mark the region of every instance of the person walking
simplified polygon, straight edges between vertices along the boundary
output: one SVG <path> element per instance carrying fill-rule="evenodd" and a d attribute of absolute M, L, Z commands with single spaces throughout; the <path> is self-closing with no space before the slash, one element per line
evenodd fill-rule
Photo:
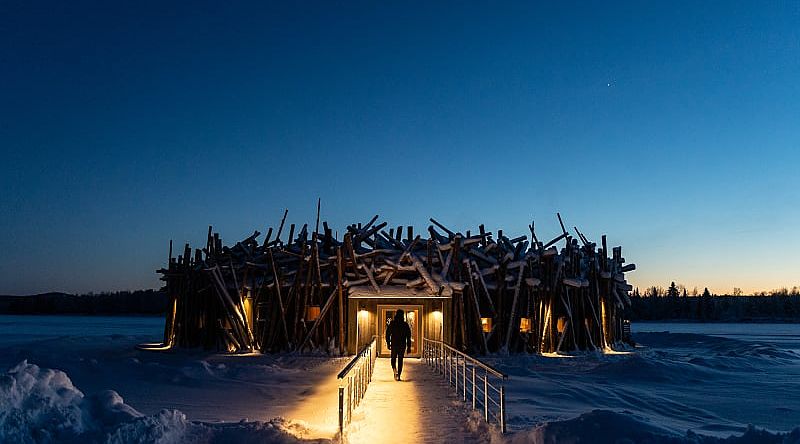
<path fill-rule="evenodd" d="M 402 374 L 404 353 L 406 352 L 410 353 L 411 349 L 411 332 L 409 324 L 404 320 L 404 310 L 398 309 L 393 319 L 387 327 L 385 335 L 387 346 L 391 351 L 391 365 L 393 369 L 395 381 L 399 381 Z"/>

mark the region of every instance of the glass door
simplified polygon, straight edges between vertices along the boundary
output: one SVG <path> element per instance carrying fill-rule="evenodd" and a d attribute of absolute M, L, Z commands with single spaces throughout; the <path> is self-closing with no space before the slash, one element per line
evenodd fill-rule
<path fill-rule="evenodd" d="M 409 325 L 411 332 L 411 352 L 406 354 L 406 356 L 420 357 L 420 351 L 419 349 L 420 345 L 419 340 L 421 332 L 421 325 L 420 323 L 422 306 L 416 305 L 394 305 L 392 306 L 379 306 L 378 327 L 377 329 L 380 336 L 379 351 L 379 355 L 383 357 L 390 357 L 390 350 L 386 344 L 385 332 L 389 324 L 394 317 L 398 309 L 404 310 L 404 319 Z"/>

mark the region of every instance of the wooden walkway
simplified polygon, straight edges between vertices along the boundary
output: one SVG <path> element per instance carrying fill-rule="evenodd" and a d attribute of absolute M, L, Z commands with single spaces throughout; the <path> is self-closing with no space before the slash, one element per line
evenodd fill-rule
<path fill-rule="evenodd" d="M 467 430 L 467 420 L 470 409 L 452 389 L 448 388 L 445 380 L 419 359 L 406 359 L 401 382 L 394 380 L 389 358 L 381 358 L 377 360 L 373 378 L 359 407 L 355 410 L 351 424 L 346 428 L 344 441 L 351 443 L 473 443 L 486 442 L 485 438 L 479 437 Z"/>

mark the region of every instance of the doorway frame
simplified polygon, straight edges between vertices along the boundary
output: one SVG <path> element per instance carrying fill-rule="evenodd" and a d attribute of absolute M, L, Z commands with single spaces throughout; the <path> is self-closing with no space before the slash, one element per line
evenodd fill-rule
<path fill-rule="evenodd" d="M 416 337 L 417 345 L 417 352 L 413 354 L 408 354 L 404 356 L 417 358 L 421 357 L 422 350 L 422 346 L 421 342 L 423 333 L 422 329 L 426 314 L 424 310 L 424 305 L 420 304 L 378 304 L 376 316 L 376 331 L 380 342 L 378 345 L 378 357 L 389 357 L 389 353 L 383 353 L 385 336 L 385 328 L 384 321 L 382 314 L 384 309 L 402 309 L 407 312 L 407 309 L 418 310 L 419 315 L 415 322 Z"/>

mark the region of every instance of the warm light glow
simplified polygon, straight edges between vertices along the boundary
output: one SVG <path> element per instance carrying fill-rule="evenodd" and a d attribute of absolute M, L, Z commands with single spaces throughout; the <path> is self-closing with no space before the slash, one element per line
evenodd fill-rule
<path fill-rule="evenodd" d="M 608 335 L 608 331 L 606 311 L 606 307 L 605 300 L 601 298 L 601 330 L 603 339 L 603 343 L 601 345 L 607 348 L 608 347 L 608 343 L 607 339 Z"/>
<path fill-rule="evenodd" d="M 373 378 L 360 405 L 355 409 L 351 426 L 346 431 L 346 442 L 353 444 L 368 444 L 388 442 L 419 442 L 422 436 L 436 436 L 436 419 L 430 417 L 432 412 L 426 412 L 420 407 L 431 400 L 435 395 L 423 384 L 414 381 L 418 374 L 430 371 L 421 360 L 406 358 L 403 375 L 408 381 L 399 383 L 394 381 L 389 359 L 377 359 Z M 401 431 L 394 429 L 401 424 Z"/>
<path fill-rule="evenodd" d="M 490 333 L 492 329 L 492 318 L 486 317 L 482 317 L 481 320 L 481 325 L 484 333 Z"/>
<path fill-rule="evenodd" d="M 307 307 L 306 314 L 306 321 L 313 321 L 319 318 L 320 312 L 320 306 L 316 305 L 312 305 Z"/>
<path fill-rule="evenodd" d="M 442 314 L 442 312 L 438 310 L 436 310 L 432 313 L 434 318 L 437 322 L 441 322 L 443 317 Z"/>
<path fill-rule="evenodd" d="M 253 300 L 250 298 L 245 298 L 243 301 L 244 314 L 245 320 L 248 326 L 252 327 L 254 325 L 253 308 L 252 304 Z"/>
<path fill-rule="evenodd" d="M 559 317 L 557 323 L 557 330 L 559 334 L 563 333 L 566 327 L 567 321 L 566 317 Z"/>
<path fill-rule="evenodd" d="M 574 358 L 578 356 L 573 355 L 557 353 L 558 352 L 550 352 L 546 353 L 541 353 L 541 356 L 549 358 Z"/>
<path fill-rule="evenodd" d="M 609 347 L 607 347 L 603 349 L 603 354 L 610 355 L 631 355 L 635 353 L 628 351 L 618 351 L 614 350 Z"/>
<path fill-rule="evenodd" d="M 531 327 L 532 323 L 531 322 L 531 318 L 521 318 L 520 321 L 520 332 L 527 333 L 531 331 Z"/>

